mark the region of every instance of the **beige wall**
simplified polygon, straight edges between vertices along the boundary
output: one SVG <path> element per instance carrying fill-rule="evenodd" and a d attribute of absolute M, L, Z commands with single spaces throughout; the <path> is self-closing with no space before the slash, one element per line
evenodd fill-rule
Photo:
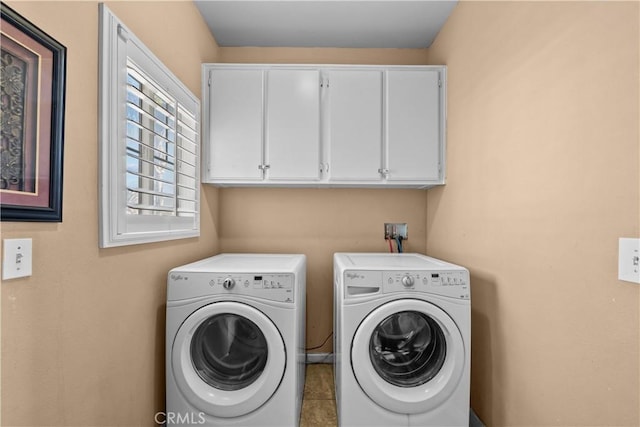
<path fill-rule="evenodd" d="M 448 185 L 428 192 L 427 253 L 469 266 L 472 274 L 473 337 L 472 352 L 472 404 L 483 420 L 490 426 L 639 425 L 639 286 L 617 280 L 617 246 L 619 237 L 638 237 L 640 232 L 639 105 L 639 2 L 621 2 L 461 2 L 429 51 L 429 63 L 448 65 Z"/>
<path fill-rule="evenodd" d="M 422 190 L 338 189 L 242 189 L 220 188 L 220 247 L 222 252 L 281 252 L 302 253 L 307 255 L 307 347 L 314 348 L 310 353 L 327 353 L 332 351 L 332 339 L 317 349 L 332 332 L 333 300 L 333 252 L 388 251 L 383 235 L 385 222 L 407 222 L 410 238 L 405 244 L 405 251 L 424 252 L 426 244 L 426 193 Z M 235 63 L 402 64 L 425 64 L 427 53 L 426 49 L 360 49 L 290 48 L 220 48 L 222 62 Z"/>
<path fill-rule="evenodd" d="M 427 49 L 359 49 L 343 48 L 339 49 L 333 48 L 268 48 L 252 47 L 232 48 L 224 47 L 219 49 L 220 53 L 220 62 L 231 63 L 253 63 L 330 64 L 364 64 L 425 65 L 427 58 Z"/>
<path fill-rule="evenodd" d="M 65 135 L 63 222 L 54 224 L 36 223 L 2 223 L 2 238 L 33 238 L 33 277 L 2 282 L 2 420 L 5 425 L 154 425 L 153 415 L 164 407 L 164 313 L 166 273 L 172 267 L 218 252 L 217 190 L 205 187 L 202 196 L 202 238 L 103 250 L 98 249 L 97 166 L 98 154 L 97 88 L 98 66 L 98 4 L 94 2 L 12 2 L 11 6 L 68 48 Z M 192 2 L 120 2 L 108 4 L 112 11 L 200 98 L 200 63 L 215 61 L 216 45 Z"/>

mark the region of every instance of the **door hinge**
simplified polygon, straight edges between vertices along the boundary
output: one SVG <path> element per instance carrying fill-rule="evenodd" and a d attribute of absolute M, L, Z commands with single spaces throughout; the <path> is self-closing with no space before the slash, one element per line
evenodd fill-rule
<path fill-rule="evenodd" d="M 128 41 L 129 40 L 129 36 L 127 31 L 126 30 L 122 25 L 118 25 L 117 28 L 117 32 L 118 36 L 124 40 L 124 41 Z"/>
<path fill-rule="evenodd" d="M 442 87 L 442 80 L 440 79 L 438 79 L 438 87 Z"/>
<path fill-rule="evenodd" d="M 208 79 L 208 86 L 211 86 L 212 82 L 212 75 L 210 71 Z"/>
<path fill-rule="evenodd" d="M 329 86 L 329 80 L 328 78 L 326 79 L 322 79 L 320 83 L 320 87 L 324 87 L 328 88 Z"/>

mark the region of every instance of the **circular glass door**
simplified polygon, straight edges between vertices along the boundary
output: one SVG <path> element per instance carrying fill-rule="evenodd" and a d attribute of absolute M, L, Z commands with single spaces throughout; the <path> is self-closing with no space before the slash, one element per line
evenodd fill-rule
<path fill-rule="evenodd" d="M 364 319 L 357 329 L 352 343 L 351 356 L 353 371 L 360 386 L 369 397 L 384 408 L 401 413 L 417 413 L 427 411 L 438 406 L 454 391 L 463 371 L 465 352 L 461 334 L 452 319 L 440 308 L 425 301 L 410 299 L 391 301 L 377 308 Z"/>
<path fill-rule="evenodd" d="M 179 388 L 191 404 L 207 414 L 218 417 L 234 417 L 246 414 L 256 409 L 269 399 L 278 387 L 284 374 L 286 359 L 284 343 L 275 325 L 260 311 L 248 305 L 236 302 L 219 302 L 202 307 L 187 318 L 177 333 L 172 350 L 172 361 L 173 373 Z"/>
<path fill-rule="evenodd" d="M 236 390 L 244 388 L 253 383 L 263 372 L 268 356 L 268 346 L 264 335 L 256 324 L 250 320 L 237 314 L 227 313 L 220 313 L 209 318 L 198 326 L 191 340 L 191 358 L 195 369 L 201 379 L 211 386 L 221 390 Z"/>
<path fill-rule="evenodd" d="M 421 312 L 415 311 L 403 311 L 390 315 L 377 325 L 373 331 L 370 341 L 369 354 L 372 365 L 376 371 L 384 380 L 393 385 L 401 387 L 413 387 L 421 385 L 433 379 L 443 366 L 446 355 L 446 340 L 442 329 L 433 318 Z"/>

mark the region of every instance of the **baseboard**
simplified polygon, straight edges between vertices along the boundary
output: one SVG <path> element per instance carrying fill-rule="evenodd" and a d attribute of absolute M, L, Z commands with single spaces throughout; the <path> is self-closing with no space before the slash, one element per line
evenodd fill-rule
<path fill-rule="evenodd" d="M 485 425 L 479 418 L 473 409 L 470 409 L 470 419 L 469 426 L 472 427 L 485 427 Z"/>
<path fill-rule="evenodd" d="M 334 357 L 333 353 L 306 353 L 306 364 L 330 364 L 334 362 Z"/>

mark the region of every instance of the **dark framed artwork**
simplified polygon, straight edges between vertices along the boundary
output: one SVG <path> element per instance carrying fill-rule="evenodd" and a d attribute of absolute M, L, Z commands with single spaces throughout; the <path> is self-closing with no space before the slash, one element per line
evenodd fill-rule
<path fill-rule="evenodd" d="M 0 76 L 1 84 L 0 205 L 2 221 L 35 221 L 62 222 L 62 200 L 64 113 L 66 66 L 66 48 L 6 5 L 0 2 L 1 17 L 0 34 L 1 64 Z"/>

